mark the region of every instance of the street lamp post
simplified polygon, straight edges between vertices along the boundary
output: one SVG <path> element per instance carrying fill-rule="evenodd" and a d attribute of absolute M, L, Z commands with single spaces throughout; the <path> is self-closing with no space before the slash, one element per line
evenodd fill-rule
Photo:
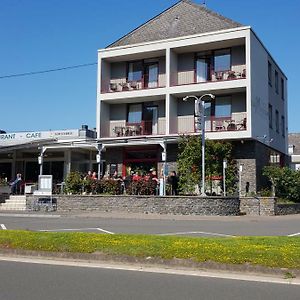
<path fill-rule="evenodd" d="M 195 96 L 193 95 L 187 96 L 183 98 L 183 101 L 187 101 L 190 97 L 191 98 L 195 99 L 195 118 L 196 128 L 199 129 L 201 128 L 202 150 L 202 167 L 201 165 L 202 173 L 202 174 L 201 196 L 206 196 L 205 189 L 205 101 L 204 97 L 209 97 L 210 101 L 215 99 L 215 95 L 211 94 L 205 94 L 200 97 Z"/>

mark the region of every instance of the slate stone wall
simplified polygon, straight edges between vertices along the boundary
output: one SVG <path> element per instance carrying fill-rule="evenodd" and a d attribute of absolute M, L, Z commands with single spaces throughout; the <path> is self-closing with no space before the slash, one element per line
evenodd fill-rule
<path fill-rule="evenodd" d="M 100 196 L 102 195 L 93 196 L 65 195 L 61 196 L 59 195 L 54 197 L 54 200 L 57 204 L 57 211 L 91 211 L 114 212 L 139 213 L 151 214 L 152 213 L 160 214 L 183 215 L 218 215 L 222 216 L 239 215 L 240 209 L 240 202 L 238 198 L 208 197 L 206 198 L 194 197 L 169 196 L 165 197 L 143 196 Z M 27 208 L 30 210 L 34 208 L 34 202 L 38 199 L 33 196 L 27 196 Z"/>
<path fill-rule="evenodd" d="M 259 215 L 264 216 L 271 216 L 275 215 L 277 203 L 276 198 L 272 197 L 241 197 L 240 200 L 240 209 L 241 213 L 245 213 L 246 215 L 257 216 Z"/>
<path fill-rule="evenodd" d="M 300 203 L 296 203 L 298 204 L 277 204 L 276 209 L 276 215 L 285 215 L 296 214 L 300 214 Z"/>

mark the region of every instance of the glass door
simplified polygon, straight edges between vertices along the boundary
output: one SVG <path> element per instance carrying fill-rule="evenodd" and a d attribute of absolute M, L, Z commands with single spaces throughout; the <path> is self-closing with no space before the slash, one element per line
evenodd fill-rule
<path fill-rule="evenodd" d="M 144 110 L 144 123 L 145 133 L 149 135 L 157 135 L 158 133 L 158 107 L 156 106 L 146 106 Z"/>
<path fill-rule="evenodd" d="M 150 88 L 154 88 L 158 87 L 158 63 L 153 63 L 149 64 L 146 64 L 145 69 L 145 87 Z"/>
<path fill-rule="evenodd" d="M 208 64 L 207 59 L 203 58 L 198 58 L 196 61 L 196 81 L 197 83 L 201 82 L 205 82 L 208 81 Z"/>

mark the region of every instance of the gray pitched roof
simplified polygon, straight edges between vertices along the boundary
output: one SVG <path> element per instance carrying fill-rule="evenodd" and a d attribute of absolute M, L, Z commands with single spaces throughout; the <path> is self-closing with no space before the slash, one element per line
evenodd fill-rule
<path fill-rule="evenodd" d="M 289 133 L 288 138 L 288 143 L 289 145 L 293 145 L 294 147 L 294 153 L 292 154 L 299 155 L 300 153 L 300 133 Z"/>
<path fill-rule="evenodd" d="M 177 37 L 216 31 L 240 27 L 243 25 L 222 16 L 208 9 L 202 5 L 196 4 L 189 0 L 182 0 L 177 3 L 150 20 L 140 26 L 107 47 L 108 48 L 153 41 L 173 38 Z"/>

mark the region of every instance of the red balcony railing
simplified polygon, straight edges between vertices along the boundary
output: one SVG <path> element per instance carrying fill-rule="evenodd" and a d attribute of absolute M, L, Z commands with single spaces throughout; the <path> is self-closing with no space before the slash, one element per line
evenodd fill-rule
<path fill-rule="evenodd" d="M 102 83 L 102 87 L 101 92 L 104 93 L 115 92 L 130 91 L 137 90 L 150 89 L 164 87 L 166 86 L 164 80 L 159 78 L 156 79 L 158 80 L 153 80 L 149 81 L 149 75 L 145 74 L 140 79 L 131 81 L 124 79 L 116 79 L 104 81 Z M 163 78 L 165 74 L 161 74 L 159 75 Z"/>
<path fill-rule="evenodd" d="M 236 113 L 236 116 L 226 117 L 205 117 L 205 132 L 209 132 L 236 131 L 247 130 L 247 118 L 245 117 L 246 113 Z M 196 131 L 195 127 L 194 116 L 189 116 L 183 117 L 181 116 L 177 118 L 177 134 L 195 133 Z"/>
<path fill-rule="evenodd" d="M 140 123 L 126 123 L 126 125 L 122 126 L 113 126 L 111 129 L 110 137 L 121 137 L 149 135 L 157 135 L 164 134 L 165 132 L 165 120 L 157 120 L 159 121 L 155 123 L 151 121 L 143 121 Z"/>
<path fill-rule="evenodd" d="M 203 76 L 197 73 L 196 69 L 187 70 L 183 71 L 179 71 L 171 73 L 171 83 L 170 81 L 171 86 L 183 85 L 199 83 L 215 82 L 220 81 L 224 81 L 240 79 L 246 79 L 246 70 L 243 65 L 234 67 L 230 70 L 216 71 L 212 69 Z"/>

